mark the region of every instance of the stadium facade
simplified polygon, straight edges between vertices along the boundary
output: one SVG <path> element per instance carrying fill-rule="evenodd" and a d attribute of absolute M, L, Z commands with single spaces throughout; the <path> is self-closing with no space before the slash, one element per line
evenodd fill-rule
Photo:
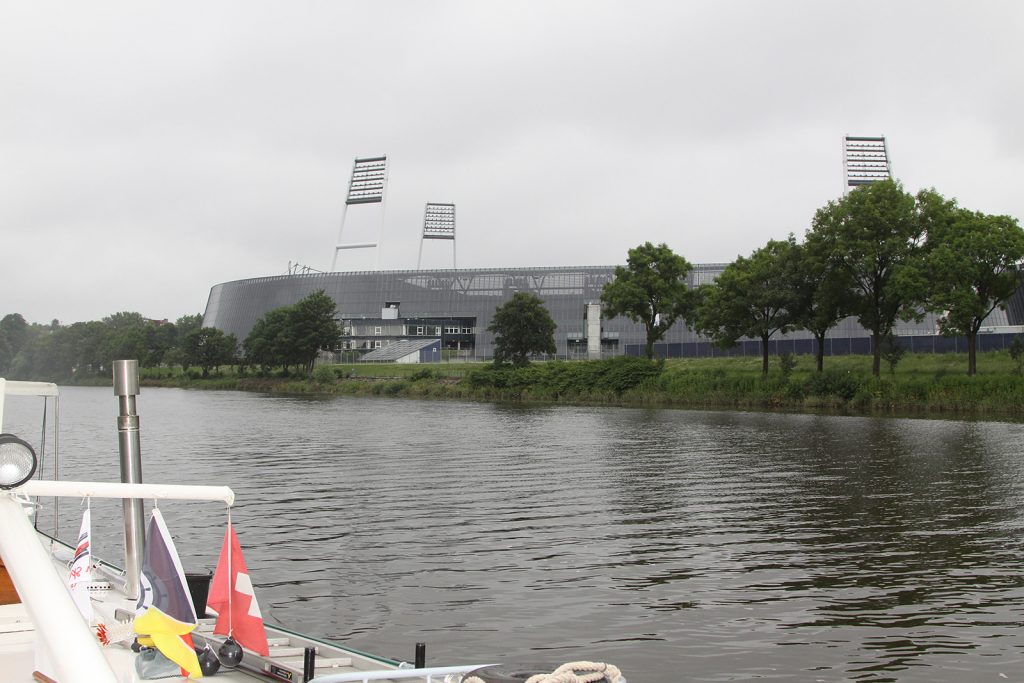
<path fill-rule="evenodd" d="M 453 358 L 486 360 L 493 356 L 494 336 L 488 330 L 495 310 L 519 291 L 539 296 L 557 325 L 555 337 L 558 358 L 572 359 L 643 353 L 645 328 L 624 318 L 600 319 L 598 304 L 603 286 L 613 279 L 613 266 L 381 271 L 295 274 L 248 279 L 216 284 L 211 290 L 202 324 L 245 339 L 258 319 L 274 308 L 290 305 L 321 289 L 337 303 L 337 317 L 346 334 L 342 348 L 367 360 L 388 359 L 384 351 L 403 342 L 423 342 L 422 347 L 443 352 L 417 356 L 419 360 Z M 759 341 L 744 341 L 728 353 L 716 348 L 705 338 L 688 329 L 684 321 L 675 323 L 655 349 L 659 356 L 759 355 Z M 906 350 L 935 352 L 966 350 L 965 340 L 939 336 L 935 316 L 929 315 L 919 323 L 899 323 L 895 331 Z M 1006 326 L 1024 322 L 1024 302 L 1019 291 L 1007 311 L 994 311 L 981 335 L 981 350 L 1006 347 L 1012 334 Z M 870 334 L 851 317 L 832 328 L 826 341 L 826 354 L 870 353 Z M 814 353 L 813 339 L 807 332 L 797 331 L 772 339 L 773 353 Z M 691 288 L 714 280 L 726 264 L 697 264 L 688 276 Z"/>
<path fill-rule="evenodd" d="M 577 358 L 627 353 L 627 346 L 644 343 L 644 327 L 623 318 L 600 320 L 598 303 L 604 285 L 613 279 L 614 266 L 587 266 L 579 267 L 343 272 L 301 274 L 247 279 L 213 286 L 202 323 L 244 339 L 259 318 L 275 307 L 291 304 L 321 289 L 337 303 L 337 316 L 345 332 L 344 349 L 366 354 L 406 340 L 437 340 L 445 358 L 487 359 L 493 356 L 494 335 L 487 331 L 496 309 L 518 292 L 530 292 L 540 297 L 557 325 L 555 334 L 558 357 Z M 721 271 L 722 265 L 696 266 L 689 277 L 691 287 L 711 280 Z M 675 325 L 665 340 L 677 343 L 697 341 L 697 337 L 682 324 Z"/>

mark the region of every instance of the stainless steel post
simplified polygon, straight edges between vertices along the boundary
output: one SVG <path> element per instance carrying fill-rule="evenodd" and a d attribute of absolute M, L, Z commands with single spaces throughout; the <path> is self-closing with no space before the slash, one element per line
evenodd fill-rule
<path fill-rule="evenodd" d="M 117 419 L 121 483 L 142 483 L 139 420 L 136 405 L 136 397 L 139 393 L 138 360 L 118 360 L 113 362 L 113 374 L 114 392 L 119 401 L 119 415 Z M 144 518 L 143 501 L 139 499 L 124 499 L 123 504 L 125 547 L 126 591 L 129 597 L 138 598 L 144 546 Z"/>

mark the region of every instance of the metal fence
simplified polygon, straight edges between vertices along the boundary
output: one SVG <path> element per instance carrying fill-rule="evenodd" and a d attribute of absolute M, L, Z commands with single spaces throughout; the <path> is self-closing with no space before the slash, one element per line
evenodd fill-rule
<path fill-rule="evenodd" d="M 762 352 L 760 340 L 742 340 L 730 349 L 722 349 L 707 341 L 676 343 L 655 343 L 654 348 L 655 356 L 665 358 L 761 356 Z M 967 338 L 963 336 L 949 337 L 938 335 L 907 335 L 894 338 L 899 347 L 906 351 L 916 353 L 966 353 L 968 349 Z M 824 352 L 825 356 L 858 355 L 870 355 L 873 351 L 870 337 L 847 337 L 843 338 L 826 338 Z M 798 355 L 814 355 L 817 351 L 817 341 L 813 339 L 798 339 L 785 338 L 769 340 L 769 355 L 777 356 L 787 353 Z M 977 336 L 977 351 L 982 352 L 1008 349 L 1015 339 L 1022 336 L 1016 333 L 982 333 Z M 644 354 L 644 344 L 625 344 L 625 354 L 639 356 Z"/>

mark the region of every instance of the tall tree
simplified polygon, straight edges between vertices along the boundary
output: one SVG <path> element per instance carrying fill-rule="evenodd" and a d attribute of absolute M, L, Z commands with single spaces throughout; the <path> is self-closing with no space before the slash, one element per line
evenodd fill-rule
<path fill-rule="evenodd" d="M 794 284 L 797 301 L 794 312 L 796 327 L 811 332 L 816 342 L 816 371 L 823 372 L 825 342 L 828 331 L 849 314 L 851 307 L 851 291 L 846 281 L 834 262 L 830 260 L 821 243 L 812 233 L 805 242 L 796 246 L 794 254 L 797 264 L 794 274 Z"/>
<path fill-rule="evenodd" d="M 655 246 L 648 242 L 628 251 L 627 266 L 617 266 L 614 271 L 614 279 L 603 286 L 601 297 L 604 317 L 611 318 L 622 315 L 637 323 L 644 324 L 646 334 L 645 355 L 651 360 L 654 355 L 654 344 L 661 339 L 677 320 L 688 317 L 692 311 L 695 299 L 693 293 L 687 286 L 687 276 L 693 266 L 683 257 L 676 254 L 664 243 Z"/>
<path fill-rule="evenodd" d="M 798 301 L 795 283 L 798 261 L 797 245 L 791 235 L 787 241 L 773 240 L 753 253 L 749 258 L 740 257 L 726 267 L 713 284 L 704 287 L 696 318 L 698 328 L 725 349 L 731 347 L 742 337 L 761 339 L 762 359 L 762 373 L 767 376 L 769 365 L 769 340 L 775 333 L 788 331 L 794 328 Z"/>
<path fill-rule="evenodd" d="M 530 356 L 536 354 L 556 354 L 554 338 L 556 324 L 540 298 L 530 293 L 516 292 L 510 300 L 497 308 L 490 324 L 487 329 L 495 335 L 494 352 L 494 363 L 498 365 L 508 362 L 515 366 L 524 366 L 528 364 Z"/>
<path fill-rule="evenodd" d="M 229 365 L 236 362 L 238 342 L 233 334 L 227 335 L 219 329 L 207 327 L 192 331 L 185 337 L 184 352 L 187 364 L 200 367 L 204 378 L 209 376 L 210 370 L 222 365 Z"/>
<path fill-rule="evenodd" d="M 290 322 L 294 342 L 291 351 L 296 362 L 303 365 L 307 374 L 311 373 L 316 358 L 320 350 L 330 351 L 338 348 L 343 333 L 336 319 L 336 302 L 323 291 L 319 290 L 297 302 L 291 309 Z"/>
<path fill-rule="evenodd" d="M 292 364 L 288 354 L 293 342 L 289 320 L 292 306 L 283 306 L 271 310 L 257 321 L 243 343 L 246 359 L 249 363 L 260 366 L 261 370 L 265 373 L 275 366 L 280 365 L 287 367 Z"/>
<path fill-rule="evenodd" d="M 919 204 L 894 180 L 885 180 L 855 189 L 841 199 L 830 202 L 816 212 L 812 225 L 812 231 L 853 294 L 851 312 L 871 334 L 873 350 L 873 375 L 880 376 L 882 340 L 890 334 L 897 320 L 920 320 L 926 291 L 922 248 L 924 225 Z"/>
<path fill-rule="evenodd" d="M 111 358 L 104 353 L 104 348 L 109 332 L 108 326 L 100 321 L 90 321 L 88 322 L 77 322 L 67 327 L 60 328 L 50 336 L 59 339 L 58 349 L 63 350 L 68 363 L 67 371 L 77 374 L 95 374 L 110 368 Z M 122 356 L 122 358 L 131 358 L 131 356 Z"/>
<path fill-rule="evenodd" d="M 184 338 L 190 333 L 202 327 L 203 314 L 196 314 L 194 315 L 186 315 L 179 318 L 175 321 L 175 328 L 179 343 L 183 342 Z"/>
<path fill-rule="evenodd" d="M 333 350 L 340 344 L 342 333 L 335 316 L 336 304 L 322 289 L 293 304 L 273 309 L 257 321 L 243 343 L 247 362 L 259 365 L 264 372 L 277 365 L 284 366 L 286 373 L 291 365 L 302 366 L 309 374 L 320 350 Z"/>
<path fill-rule="evenodd" d="M 984 320 L 1011 297 L 1021 283 L 1019 267 L 1024 259 L 1024 232 L 1015 219 L 1007 216 L 987 215 L 954 207 L 950 221 L 940 221 L 928 231 L 928 268 L 931 294 L 929 307 L 940 314 L 938 323 L 943 334 L 966 335 L 968 344 L 968 376 L 977 373 L 977 336 Z"/>
<path fill-rule="evenodd" d="M 0 321 L 0 374 L 5 374 L 11 369 L 15 357 L 25 345 L 28 339 L 28 324 L 20 314 L 12 313 L 4 316 Z"/>

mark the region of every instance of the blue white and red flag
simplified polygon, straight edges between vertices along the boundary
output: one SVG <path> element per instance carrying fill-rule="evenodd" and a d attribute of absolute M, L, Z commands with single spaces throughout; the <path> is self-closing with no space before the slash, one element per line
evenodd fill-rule
<path fill-rule="evenodd" d="M 147 533 L 140 585 L 140 594 L 134 626 L 141 644 L 154 646 L 166 657 L 181 667 L 183 675 L 193 678 L 202 678 L 202 673 L 190 634 L 197 626 L 196 614 L 177 552 L 159 509 L 154 508 Z"/>

